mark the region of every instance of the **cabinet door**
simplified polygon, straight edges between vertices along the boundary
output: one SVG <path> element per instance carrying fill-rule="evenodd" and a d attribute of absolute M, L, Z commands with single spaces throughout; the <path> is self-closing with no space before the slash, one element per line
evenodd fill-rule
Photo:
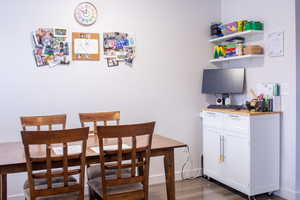
<path fill-rule="evenodd" d="M 239 190 L 244 193 L 249 193 L 250 185 L 250 144 L 249 137 L 246 137 L 242 134 L 225 132 L 223 140 L 224 156 L 225 154 L 224 161 L 224 174 L 227 184 Z"/>
<path fill-rule="evenodd" d="M 221 137 L 217 130 L 215 129 L 204 127 L 203 132 L 203 148 L 204 168 L 204 174 L 213 178 L 217 179 L 221 179 L 222 177 L 220 158 L 221 152 Z"/>

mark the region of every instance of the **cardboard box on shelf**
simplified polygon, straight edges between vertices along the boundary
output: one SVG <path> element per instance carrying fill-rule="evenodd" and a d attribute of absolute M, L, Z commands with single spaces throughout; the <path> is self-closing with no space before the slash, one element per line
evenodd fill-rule
<path fill-rule="evenodd" d="M 253 54 L 257 54 L 259 55 L 264 53 L 263 50 L 263 48 L 261 46 L 257 45 L 250 45 L 246 47 L 245 46 L 244 52 L 246 55 Z"/>

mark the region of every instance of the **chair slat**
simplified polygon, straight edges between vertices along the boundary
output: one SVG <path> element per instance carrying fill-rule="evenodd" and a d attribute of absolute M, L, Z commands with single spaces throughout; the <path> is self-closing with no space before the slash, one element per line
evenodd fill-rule
<path fill-rule="evenodd" d="M 79 113 L 80 121 L 84 123 L 88 122 L 99 121 L 109 121 L 120 120 L 120 111 L 115 111 L 113 112 L 103 112 L 85 113 Z"/>
<path fill-rule="evenodd" d="M 107 122 L 110 121 L 116 121 L 117 126 L 119 124 L 120 116 L 120 111 L 116 111 L 114 112 L 104 112 L 86 113 L 79 113 L 80 123 L 81 123 L 81 127 L 85 127 L 86 123 L 92 123 L 93 128 L 94 129 L 89 132 L 92 134 L 96 134 L 97 130 L 97 122 L 103 122 L 104 125 L 107 126 Z"/>
<path fill-rule="evenodd" d="M 81 185 L 79 184 L 73 184 L 75 185 L 71 185 L 67 187 L 50 188 L 46 189 L 36 190 L 36 196 L 47 196 L 61 194 L 66 193 L 77 192 L 81 190 Z M 68 199 L 67 197 L 66 199 Z"/>
<path fill-rule="evenodd" d="M 49 124 L 50 125 L 62 125 L 62 129 L 65 129 L 66 123 L 66 115 L 64 114 L 61 114 L 59 115 L 38 116 L 24 116 L 20 118 L 22 126 L 24 131 L 26 130 L 26 127 L 33 126 L 37 127 L 38 132 L 40 129 L 41 131 L 41 126 L 48 126 L 49 130 L 50 130 Z"/>
<path fill-rule="evenodd" d="M 121 185 L 126 185 L 130 184 L 139 183 L 143 181 L 144 179 L 144 177 L 142 176 L 137 176 L 135 177 L 128 178 L 116 179 L 110 180 L 106 180 L 106 186 L 110 186 L 108 187 L 112 186 Z"/>
<path fill-rule="evenodd" d="M 33 144 L 45 144 L 51 142 L 49 143 L 55 144 L 71 142 L 75 142 L 81 139 L 82 137 L 82 133 L 77 131 L 79 130 L 77 129 L 70 129 L 66 130 L 62 130 L 46 131 L 22 131 L 23 135 L 27 135 L 26 136 L 23 141 L 24 143 Z M 84 129 L 88 130 L 88 127 L 84 128 Z M 35 133 L 39 133 L 40 134 L 35 134 Z"/>
<path fill-rule="evenodd" d="M 44 157 L 32 157 L 31 159 L 32 163 L 38 163 L 45 162 L 46 160 L 46 158 Z M 68 155 L 69 160 L 72 159 L 80 159 L 81 157 L 81 153 L 76 153 L 78 154 L 74 154 Z M 63 161 L 64 158 L 63 155 L 58 155 L 60 156 L 54 156 L 52 157 L 52 161 Z"/>
<path fill-rule="evenodd" d="M 97 130 L 97 121 L 93 121 L 93 125 L 94 129 L 93 127 L 93 133 L 96 134 Z"/>
<path fill-rule="evenodd" d="M 120 137 L 118 137 L 118 162 L 117 177 L 120 178 L 121 178 L 121 173 L 122 157 L 122 138 Z"/>
<path fill-rule="evenodd" d="M 118 167 L 118 165 L 116 164 L 114 165 L 105 165 L 105 169 L 117 169 Z M 126 164 L 122 164 L 121 167 L 122 169 L 131 168 L 133 165 L 130 163 Z M 136 162 L 135 165 L 136 167 L 143 166 L 147 163 L 143 161 L 139 162 Z"/>
<path fill-rule="evenodd" d="M 34 173 L 36 174 L 32 174 L 32 177 L 36 179 L 43 179 L 47 178 L 47 174 L 43 173 Z M 74 170 L 69 170 L 67 173 L 68 176 L 77 175 L 75 174 L 80 174 L 81 172 L 81 170 L 79 169 L 72 169 Z M 52 178 L 58 177 L 62 177 L 64 176 L 64 172 L 62 171 L 58 171 L 56 172 L 52 172 Z"/>
<path fill-rule="evenodd" d="M 63 172 L 64 182 L 64 186 L 68 186 L 68 147 L 67 143 L 63 143 Z"/>
<path fill-rule="evenodd" d="M 133 136 L 132 139 L 132 161 L 131 159 L 132 165 L 131 172 L 131 176 L 134 177 L 136 173 L 136 158 L 137 160 L 136 155 L 136 136 Z"/>
<path fill-rule="evenodd" d="M 82 187 L 81 188 L 82 197 L 83 199 L 84 189 L 84 185 L 85 177 L 84 179 L 85 173 L 85 164 L 86 166 L 85 162 L 86 154 L 87 143 L 85 140 L 82 144 L 82 151 L 80 161 L 80 183 Z"/>
<path fill-rule="evenodd" d="M 126 137 L 130 137 L 133 135 L 130 133 L 134 132 L 135 134 L 135 136 L 140 136 L 145 135 L 145 133 L 153 131 L 153 128 L 151 123 L 142 123 L 144 124 L 125 125 L 119 125 L 117 130 L 114 128 L 115 126 L 98 126 L 98 130 L 96 131 L 101 131 L 101 136 L 102 134 L 104 138 L 109 138 Z M 103 132 L 103 129 L 106 127 L 105 132 Z M 139 126 L 139 125 L 143 125 L 144 126 Z M 100 130 L 99 128 L 100 127 Z"/>
<path fill-rule="evenodd" d="M 47 174 L 47 182 L 48 188 L 52 188 L 52 179 L 51 175 L 52 169 L 51 164 L 52 166 L 51 157 L 51 147 L 48 143 L 46 146 L 46 155 L 47 153 L 46 158 Z"/>

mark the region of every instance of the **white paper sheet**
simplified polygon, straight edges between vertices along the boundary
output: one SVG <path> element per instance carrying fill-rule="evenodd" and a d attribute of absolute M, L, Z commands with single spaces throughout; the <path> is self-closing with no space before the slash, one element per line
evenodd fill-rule
<path fill-rule="evenodd" d="M 269 56 L 272 57 L 277 57 L 284 56 L 284 32 L 274 32 L 269 34 L 267 40 L 267 51 Z"/>
<path fill-rule="evenodd" d="M 118 149 L 118 145 L 106 145 L 105 147 L 104 145 L 104 150 L 116 150 Z M 99 147 L 97 146 L 95 147 L 90 147 L 90 149 L 96 153 L 99 153 Z M 132 147 L 126 144 L 122 144 L 122 149 L 129 149 Z"/>
<path fill-rule="evenodd" d="M 75 39 L 74 42 L 74 48 L 75 54 L 98 54 L 99 52 L 99 44 L 98 40 L 94 39 Z"/>
<path fill-rule="evenodd" d="M 77 154 L 82 152 L 82 146 L 80 145 L 68 145 L 68 154 Z M 63 155 L 63 147 L 59 146 L 60 147 L 52 147 L 52 149 L 56 155 Z"/>

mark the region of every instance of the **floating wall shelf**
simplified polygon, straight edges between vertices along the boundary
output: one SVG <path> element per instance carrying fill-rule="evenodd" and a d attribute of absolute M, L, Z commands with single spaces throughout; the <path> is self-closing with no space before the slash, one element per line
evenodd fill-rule
<path fill-rule="evenodd" d="M 265 56 L 263 55 L 246 55 L 242 56 L 236 56 L 225 58 L 221 58 L 210 60 L 210 64 L 211 63 L 215 64 L 224 62 L 229 61 L 234 61 L 247 59 L 256 58 L 262 58 Z"/>
<path fill-rule="evenodd" d="M 253 35 L 262 34 L 264 33 L 264 31 L 252 30 L 248 30 L 250 31 L 239 32 L 232 34 L 221 37 L 220 37 L 213 39 L 209 40 L 209 42 L 213 43 L 217 43 L 225 41 L 231 39 L 235 37 L 244 37 Z"/>

